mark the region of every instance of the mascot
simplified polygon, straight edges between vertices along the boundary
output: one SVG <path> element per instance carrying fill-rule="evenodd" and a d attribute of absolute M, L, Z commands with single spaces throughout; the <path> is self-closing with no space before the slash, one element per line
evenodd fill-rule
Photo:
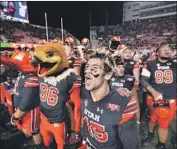
<path fill-rule="evenodd" d="M 10 107 L 11 111 L 10 114 L 12 114 L 11 119 L 11 124 L 15 126 L 27 136 L 32 136 L 35 144 L 41 144 L 41 137 L 39 131 L 40 114 L 39 105 L 40 102 L 39 97 L 39 90 L 37 72 L 37 68 L 31 65 L 31 56 L 29 52 L 17 50 L 15 50 L 10 58 L 6 58 L 5 56 L 1 56 L 0 59 L 2 64 L 10 68 L 16 69 L 16 70 L 20 71 L 19 75 L 16 82 L 14 91 L 15 93 L 13 101 L 13 106 L 12 108 L 12 104 L 8 105 L 8 110 Z M 6 97 L 6 93 L 4 91 L 4 97 L 2 97 L 2 98 Z M 11 113 L 13 108 L 14 109 L 13 114 Z"/>
<path fill-rule="evenodd" d="M 57 145 L 57 149 L 63 149 L 66 143 L 66 135 L 65 131 L 67 131 L 65 128 L 68 111 L 66 106 L 69 99 L 73 99 L 74 90 L 72 92 L 72 87 L 75 82 L 78 78 L 73 69 L 69 68 L 69 66 L 64 47 L 63 45 L 56 43 L 46 43 L 46 44 L 36 47 L 33 57 L 33 64 L 38 65 L 38 71 L 40 90 L 40 101 L 41 119 L 40 130 L 43 140 L 44 146 L 49 147 L 52 140 L 52 136 L 53 136 Z M 80 140 L 79 131 L 76 127 L 70 135 L 71 140 L 76 140 L 76 142 Z M 77 109 L 80 105 L 76 104 L 76 102 L 73 102 L 75 108 Z M 74 116 L 80 117 L 80 111 L 81 110 L 75 110 L 79 112 Z"/>

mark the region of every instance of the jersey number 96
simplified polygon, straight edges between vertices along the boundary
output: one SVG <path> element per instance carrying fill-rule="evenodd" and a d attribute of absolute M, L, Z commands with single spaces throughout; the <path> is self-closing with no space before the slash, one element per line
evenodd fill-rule
<path fill-rule="evenodd" d="M 40 83 L 40 100 L 43 102 L 47 102 L 47 104 L 51 106 L 55 106 L 57 104 L 58 100 L 58 96 L 59 92 L 58 89 L 52 86 L 50 87 L 46 86 L 48 85 L 44 83 Z"/>

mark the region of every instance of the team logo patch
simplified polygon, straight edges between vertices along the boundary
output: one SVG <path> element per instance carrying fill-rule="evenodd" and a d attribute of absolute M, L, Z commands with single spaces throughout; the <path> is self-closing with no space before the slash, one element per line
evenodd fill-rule
<path fill-rule="evenodd" d="M 121 96 L 125 96 L 128 97 L 130 93 L 130 91 L 128 89 L 124 88 L 118 88 L 117 90 Z"/>
<path fill-rule="evenodd" d="M 100 112 L 102 115 L 104 110 L 99 108 L 98 106 L 97 108 L 97 112 Z"/>
<path fill-rule="evenodd" d="M 121 106 L 110 103 L 108 103 L 106 106 L 106 108 L 112 111 L 115 111 L 120 112 L 120 107 Z"/>

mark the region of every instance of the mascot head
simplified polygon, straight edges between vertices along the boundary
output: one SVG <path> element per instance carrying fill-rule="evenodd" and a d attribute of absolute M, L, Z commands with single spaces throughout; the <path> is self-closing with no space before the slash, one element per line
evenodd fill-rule
<path fill-rule="evenodd" d="M 36 73 L 37 72 L 37 68 L 31 65 L 31 59 L 32 57 L 30 53 L 26 51 L 16 50 L 15 49 L 11 56 L 12 57 L 8 58 L 5 56 L 1 55 L 0 58 L 2 64 L 10 68 L 15 69 L 22 72 Z"/>
<path fill-rule="evenodd" d="M 45 44 L 44 44 L 35 48 L 33 55 L 33 63 L 38 65 L 38 76 L 43 77 L 56 74 L 62 72 L 62 71 L 64 68 L 68 68 L 68 62 L 66 56 L 65 50 L 63 45 L 62 44 L 54 43 L 47 43 Z"/>
<path fill-rule="evenodd" d="M 24 64 L 30 64 L 31 62 L 31 57 L 30 53 L 25 51 L 16 50 L 12 53 L 11 58 L 11 59 L 15 61 L 16 60 L 23 63 Z"/>

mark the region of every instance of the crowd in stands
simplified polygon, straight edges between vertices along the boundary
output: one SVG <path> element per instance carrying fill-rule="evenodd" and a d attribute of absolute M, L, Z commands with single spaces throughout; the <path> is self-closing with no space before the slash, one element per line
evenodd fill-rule
<path fill-rule="evenodd" d="M 25 23 L 10 21 L 2 20 L 0 19 L 1 28 L 0 31 L 1 34 L 0 39 L 1 41 L 10 42 L 14 42 L 19 43 L 17 42 L 24 43 L 30 43 L 35 44 L 39 43 L 39 40 L 44 39 L 46 39 L 46 31 L 44 26 L 34 25 Z M 60 37 L 61 39 L 61 34 L 62 34 L 61 30 L 58 28 L 53 28 L 49 27 L 48 30 L 48 34 L 49 40 L 52 40 Z M 65 30 L 64 31 L 64 37 L 70 36 L 71 37 L 76 41 L 78 40 L 75 37 Z"/>
<path fill-rule="evenodd" d="M 119 25 L 99 26 L 94 26 L 90 29 L 93 34 L 90 40 L 97 40 L 101 38 L 104 45 L 108 44 L 111 37 L 115 35 L 121 35 L 121 41 L 126 44 L 131 46 L 135 49 L 140 51 L 147 50 L 152 51 L 160 44 L 165 42 L 169 44 L 173 44 L 177 43 L 176 34 L 176 17 L 166 17 L 168 18 L 164 18 L 144 20 L 140 21 L 140 20 L 130 22 L 123 25 Z"/>

